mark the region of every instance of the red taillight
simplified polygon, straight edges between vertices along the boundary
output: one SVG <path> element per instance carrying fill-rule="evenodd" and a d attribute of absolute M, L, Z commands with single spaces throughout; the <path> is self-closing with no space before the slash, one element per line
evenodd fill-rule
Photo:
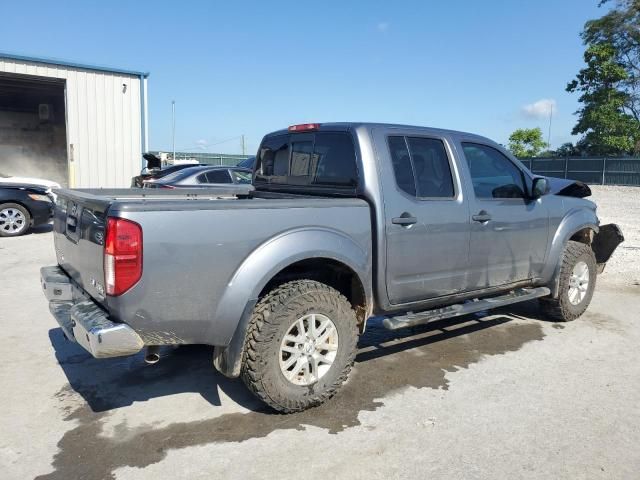
<path fill-rule="evenodd" d="M 107 294 L 113 296 L 121 295 L 135 285 L 141 277 L 142 271 L 142 229 L 137 223 L 121 218 L 109 217 L 107 221 L 104 255 L 104 269 L 106 289 Z"/>
<path fill-rule="evenodd" d="M 320 126 L 320 124 L 316 123 L 307 123 L 303 124 L 293 125 L 288 127 L 288 131 L 293 132 L 309 131 L 318 130 Z"/>

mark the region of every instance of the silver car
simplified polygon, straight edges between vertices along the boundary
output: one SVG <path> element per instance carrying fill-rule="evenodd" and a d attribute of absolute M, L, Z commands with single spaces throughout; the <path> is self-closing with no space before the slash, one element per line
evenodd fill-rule
<path fill-rule="evenodd" d="M 230 166 L 195 166 L 186 168 L 154 181 L 143 181 L 143 188 L 204 188 L 213 186 L 228 185 L 233 184 L 238 185 L 250 185 L 252 180 L 252 170 L 245 168 Z"/>

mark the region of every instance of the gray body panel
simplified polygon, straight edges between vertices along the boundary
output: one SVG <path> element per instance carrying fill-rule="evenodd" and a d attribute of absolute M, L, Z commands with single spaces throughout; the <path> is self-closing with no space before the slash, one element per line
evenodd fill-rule
<path fill-rule="evenodd" d="M 533 200 L 514 199 L 476 200 L 460 141 L 471 141 L 488 145 L 507 155 L 522 171 L 529 189 L 534 176 L 504 149 L 486 138 L 459 132 L 408 126 L 376 124 L 323 124 L 321 130 L 350 132 L 355 141 L 359 178 L 356 198 L 281 196 L 277 198 L 246 198 L 246 190 L 155 191 L 144 195 L 135 191 L 60 191 L 61 200 L 79 204 L 83 215 L 76 234 L 69 235 L 65 230 L 69 220 L 68 212 L 56 211 L 55 238 L 58 261 L 74 282 L 110 313 L 111 319 L 129 324 L 147 344 L 200 343 L 227 346 L 242 327 L 249 311 L 270 279 L 284 268 L 304 259 L 327 258 L 344 264 L 358 276 L 366 298 L 366 316 L 403 311 L 416 311 L 494 293 L 518 285 L 554 285 L 564 245 L 569 238 L 582 228 L 599 229 L 594 204 L 587 200 L 549 195 Z M 386 142 L 390 134 L 442 139 L 454 176 L 455 198 L 449 199 L 415 199 L 398 190 Z M 101 240 L 107 215 L 135 220 L 143 229 L 143 277 L 132 289 L 118 297 L 104 297 L 100 292 L 103 279 Z M 396 224 L 392 220 L 406 212 L 416 217 L 417 223 L 409 227 Z M 472 216 L 481 210 L 491 211 L 492 219 L 484 225 L 472 220 Z"/>

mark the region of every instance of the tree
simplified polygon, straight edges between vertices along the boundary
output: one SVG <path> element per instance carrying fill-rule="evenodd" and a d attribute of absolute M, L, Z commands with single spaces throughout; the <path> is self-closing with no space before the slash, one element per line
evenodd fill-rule
<path fill-rule="evenodd" d="M 556 149 L 554 153 L 555 156 L 563 157 L 570 156 L 579 156 L 581 152 L 579 149 L 570 142 L 566 142 Z"/>
<path fill-rule="evenodd" d="M 616 7 L 601 18 L 587 22 L 581 36 L 587 48 L 584 54 L 585 66 L 567 86 L 566 91 L 580 93 L 579 101 L 583 106 L 576 112 L 578 120 L 571 133 L 582 136 L 577 146 L 590 154 L 602 154 L 611 155 L 637 153 L 640 149 L 640 30 L 637 25 L 640 20 L 640 0 L 616 0 Z M 601 4 L 606 3 L 612 0 L 603 0 Z"/>
<path fill-rule="evenodd" d="M 509 149 L 515 156 L 520 158 L 533 157 L 537 156 L 547 147 L 547 143 L 543 139 L 543 134 L 541 128 L 535 127 L 537 128 L 525 129 L 517 129 L 509 136 Z"/>

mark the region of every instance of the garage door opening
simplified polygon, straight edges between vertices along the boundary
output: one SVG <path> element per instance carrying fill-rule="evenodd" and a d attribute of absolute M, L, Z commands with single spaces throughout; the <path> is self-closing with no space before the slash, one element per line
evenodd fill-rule
<path fill-rule="evenodd" d="M 1 73 L 0 78 L 0 173 L 16 176 L 40 178 L 55 181 L 64 186 L 68 186 L 68 173 L 65 106 L 65 80 Z"/>

